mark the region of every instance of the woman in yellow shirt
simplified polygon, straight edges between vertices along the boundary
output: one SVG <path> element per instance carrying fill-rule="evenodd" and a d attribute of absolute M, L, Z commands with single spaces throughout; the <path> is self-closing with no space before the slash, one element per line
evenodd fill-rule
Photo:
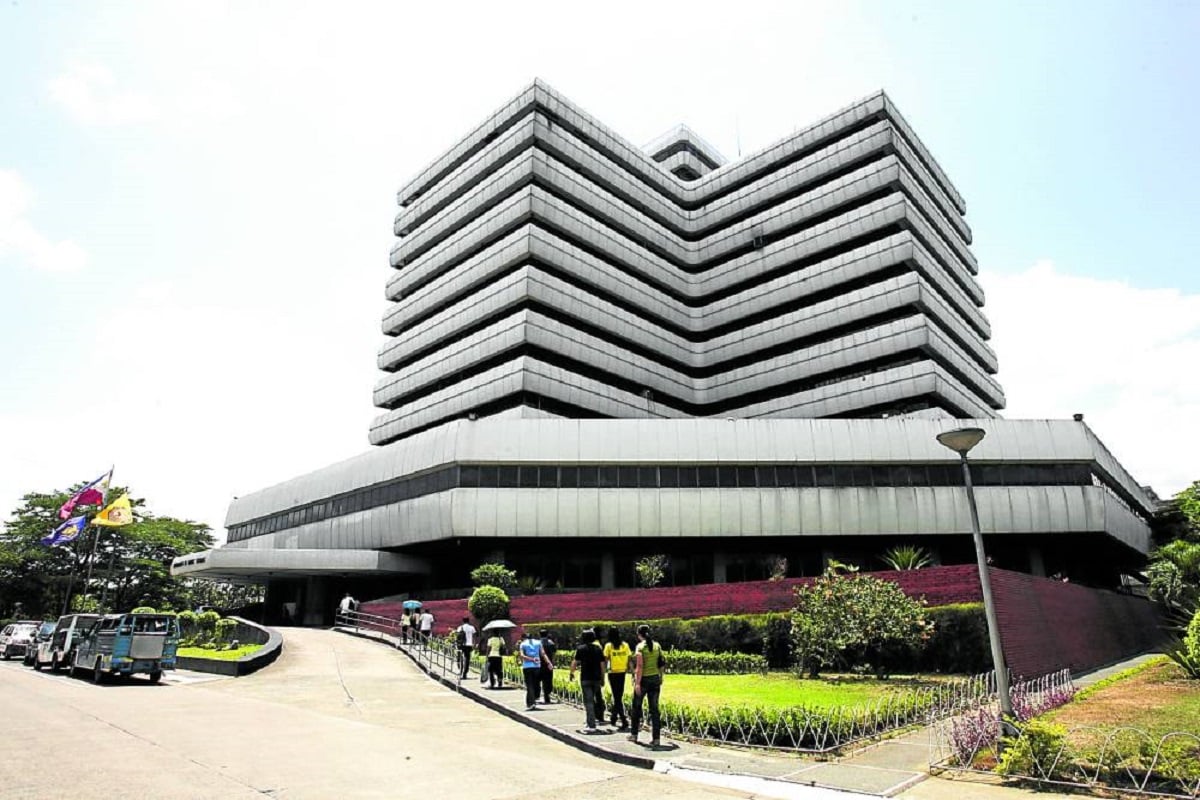
<path fill-rule="evenodd" d="M 622 640 L 618 628 L 610 627 L 608 634 L 608 640 L 604 647 L 604 658 L 608 668 L 608 679 L 612 695 L 612 715 L 611 724 L 616 725 L 619 717 L 620 721 L 619 729 L 623 730 L 629 727 L 623 699 L 626 676 L 632 651 L 628 643 Z"/>

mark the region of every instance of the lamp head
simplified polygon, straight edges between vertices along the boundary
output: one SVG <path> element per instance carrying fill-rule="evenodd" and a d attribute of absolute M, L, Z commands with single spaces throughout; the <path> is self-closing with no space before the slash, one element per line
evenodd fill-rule
<path fill-rule="evenodd" d="M 940 444 L 960 454 L 965 454 L 980 442 L 986 435 L 984 430 L 980 428 L 961 428 L 939 433 L 936 438 Z"/>

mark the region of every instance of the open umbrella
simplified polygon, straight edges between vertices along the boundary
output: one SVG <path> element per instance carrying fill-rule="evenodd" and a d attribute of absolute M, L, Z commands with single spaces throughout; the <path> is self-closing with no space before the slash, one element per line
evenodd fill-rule
<path fill-rule="evenodd" d="M 409 610 L 416 609 L 422 607 L 422 602 L 415 600 L 405 600 L 402 605 L 404 609 Z"/>
<path fill-rule="evenodd" d="M 516 628 L 517 626 L 513 621 L 503 619 L 489 621 L 482 629 L 483 631 L 496 630 L 500 630 Z"/>

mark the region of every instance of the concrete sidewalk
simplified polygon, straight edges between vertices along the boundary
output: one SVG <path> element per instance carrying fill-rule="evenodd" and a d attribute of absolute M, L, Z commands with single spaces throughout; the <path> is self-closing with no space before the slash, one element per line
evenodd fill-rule
<path fill-rule="evenodd" d="M 905 732 L 837 757 L 828 757 L 697 743 L 664 737 L 661 748 L 626 741 L 627 732 L 602 724 L 598 733 L 584 733 L 584 710 L 563 703 L 539 704 L 534 711 L 526 711 L 524 686 L 507 685 L 497 690 L 488 689 L 474 669 L 464 681 L 427 671 L 430 677 L 501 714 L 584 751 L 606 759 L 706 783 L 745 790 L 766 797 L 836 797 L 845 792 L 887 797 L 900 795 L 923 800 L 958 800 L 963 797 L 997 798 L 1036 797 L 1044 799 L 1068 796 L 1029 791 L 985 782 L 929 777 L 929 730 L 924 728 Z M 336 628 L 343 632 L 376 639 L 407 654 L 424 669 L 414 652 L 419 646 L 400 644 L 393 636 L 363 629 Z M 1135 665 L 1153 656 L 1141 656 L 1080 677 L 1077 684 L 1083 686 Z"/>

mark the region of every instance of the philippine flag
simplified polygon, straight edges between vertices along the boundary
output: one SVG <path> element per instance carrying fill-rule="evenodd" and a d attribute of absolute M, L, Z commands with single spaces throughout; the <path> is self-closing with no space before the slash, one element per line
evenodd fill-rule
<path fill-rule="evenodd" d="M 41 539 L 42 544 L 50 546 L 72 541 L 80 534 L 87 524 L 86 516 L 79 516 L 70 519 L 57 527 L 52 533 Z"/>
<path fill-rule="evenodd" d="M 60 508 L 59 515 L 60 519 L 67 519 L 76 505 L 102 505 L 109 486 L 113 471 L 111 467 L 109 472 L 92 481 L 79 490 Z"/>

